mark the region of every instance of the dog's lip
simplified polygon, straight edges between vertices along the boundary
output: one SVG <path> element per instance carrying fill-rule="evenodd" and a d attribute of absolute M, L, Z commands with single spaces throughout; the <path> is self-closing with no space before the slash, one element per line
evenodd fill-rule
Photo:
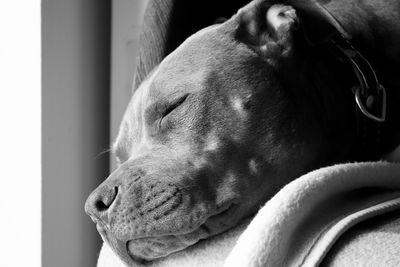
<path fill-rule="evenodd" d="M 169 233 L 164 235 L 160 235 L 144 237 L 132 239 L 125 241 L 119 240 L 112 235 L 109 227 L 100 220 L 95 221 L 97 230 L 101 236 L 104 242 L 106 242 L 123 261 L 129 266 L 134 265 L 138 263 L 144 263 L 150 261 L 147 259 L 141 258 L 134 255 L 130 252 L 129 246 L 129 242 L 134 240 L 141 239 L 151 238 L 156 237 L 160 237 L 175 236 L 180 238 L 184 243 L 186 238 L 197 230 L 210 237 L 210 228 L 208 224 L 213 221 L 217 218 L 224 215 L 229 214 L 235 210 L 238 205 L 231 203 L 225 206 L 227 207 L 221 209 L 216 213 L 210 216 L 202 223 L 197 227 L 191 231 L 183 233 L 177 234 L 173 234 Z M 201 240 L 205 238 L 203 237 L 198 240 L 194 243 L 176 251 L 171 252 L 166 255 L 161 257 L 164 257 L 196 244 Z M 217 232 L 212 235 L 218 234 Z M 155 258 L 151 260 L 155 260 Z"/>
<path fill-rule="evenodd" d="M 226 205 L 226 208 L 220 210 L 219 212 L 208 217 L 204 222 L 194 229 L 192 231 L 178 234 L 173 234 L 169 233 L 164 235 L 159 235 L 144 237 L 128 240 L 125 247 L 127 253 L 133 261 L 138 262 L 146 262 L 149 260 L 140 258 L 132 254 L 129 248 L 129 243 L 132 241 L 141 239 L 146 240 L 147 238 L 162 237 L 175 236 L 180 238 L 182 242 L 186 242 L 184 238 L 191 234 L 197 230 L 207 234 L 207 238 L 212 236 L 209 235 L 210 229 L 207 223 L 213 221 L 219 217 L 234 212 L 238 205 L 233 203 L 229 203 L 231 204 Z M 203 237 L 196 241 L 196 242 L 181 249 L 176 251 L 171 252 L 163 257 L 167 256 L 180 251 L 183 249 L 196 245 L 200 240 L 204 239 Z M 212 235 L 220 234 L 218 232 Z M 155 258 L 151 260 L 158 259 Z"/>
<path fill-rule="evenodd" d="M 107 233 L 108 227 L 105 225 L 99 222 L 96 223 L 96 228 L 98 232 L 99 232 L 102 237 L 107 235 Z"/>

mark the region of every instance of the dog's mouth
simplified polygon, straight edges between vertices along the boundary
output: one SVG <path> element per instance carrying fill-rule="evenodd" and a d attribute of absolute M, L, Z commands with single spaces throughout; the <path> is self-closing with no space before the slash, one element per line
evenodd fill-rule
<path fill-rule="evenodd" d="M 164 257 L 193 245 L 199 241 L 199 240 L 207 238 L 209 234 L 205 226 L 203 225 L 191 232 L 183 234 L 171 234 L 163 236 L 158 236 L 148 237 L 131 240 L 126 243 L 126 248 L 131 258 L 136 261 L 149 261 Z"/>
<path fill-rule="evenodd" d="M 144 263 L 162 258 L 174 253 L 182 250 L 194 245 L 201 240 L 205 239 L 220 233 L 229 229 L 226 223 L 219 224 L 224 218 L 228 218 L 234 213 L 238 206 L 237 204 L 230 204 L 219 212 L 211 216 L 198 227 L 189 231 L 182 233 L 170 233 L 162 235 L 142 237 L 125 241 L 121 241 L 114 237 L 112 233 L 107 226 L 99 222 L 97 224 L 97 229 L 103 239 L 124 262 L 130 266 L 140 263 Z M 220 225 L 220 229 L 216 229 L 217 225 Z"/>

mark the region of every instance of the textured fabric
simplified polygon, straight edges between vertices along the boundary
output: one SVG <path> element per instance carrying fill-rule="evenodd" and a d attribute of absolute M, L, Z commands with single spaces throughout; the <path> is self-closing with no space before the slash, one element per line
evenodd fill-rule
<path fill-rule="evenodd" d="M 399 197 L 400 181 L 400 163 L 376 162 L 374 163 L 364 163 L 342 164 L 321 169 L 305 175 L 287 185 L 262 208 L 242 235 L 227 260 L 224 266 L 315 266 L 310 263 L 317 263 L 323 258 L 315 259 L 313 255 L 318 254 L 323 257 L 332 244 L 328 242 L 319 242 L 324 239 L 325 234 L 341 220 L 354 213 L 382 202 Z M 336 241 L 347 228 L 343 228 L 331 237 L 332 241 Z M 360 265 L 366 264 L 367 257 L 358 258 Z M 394 236 L 396 241 L 400 246 L 400 240 Z M 375 213 L 378 215 L 386 210 Z M 390 256 L 395 257 L 396 253 Z"/>
<path fill-rule="evenodd" d="M 354 227 L 344 234 L 332 248 L 320 266 L 400 266 L 400 251 L 399 247 L 400 233 L 400 211 L 396 211 L 365 221 Z"/>
<path fill-rule="evenodd" d="M 359 260 L 363 258 L 368 259 L 367 266 L 400 266 L 400 251 L 398 242 L 400 238 L 400 211 L 395 211 L 371 219 L 363 222 L 350 229 L 339 239 L 328 253 L 321 264 L 321 266 L 365 266 L 365 262 Z M 386 156 L 384 160 L 395 161 L 400 159 L 400 146 L 392 153 Z"/>

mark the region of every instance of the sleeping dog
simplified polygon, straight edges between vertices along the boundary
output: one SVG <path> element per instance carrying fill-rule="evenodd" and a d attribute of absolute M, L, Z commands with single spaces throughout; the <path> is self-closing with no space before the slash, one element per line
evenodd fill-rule
<path fill-rule="evenodd" d="M 337 162 L 353 160 L 370 160 L 393 148 L 399 135 L 400 97 L 400 77 L 400 2 L 396 0 L 379 1 L 313 0 L 284 1 L 256 0 L 241 9 L 226 22 L 203 29 L 189 38 L 163 61 L 136 90 L 126 111 L 113 150 L 119 163 L 117 168 L 88 198 L 85 207 L 103 238 L 127 265 L 131 265 L 136 261 L 151 261 L 191 246 L 202 240 L 226 231 L 253 214 L 284 185 L 310 170 Z"/>

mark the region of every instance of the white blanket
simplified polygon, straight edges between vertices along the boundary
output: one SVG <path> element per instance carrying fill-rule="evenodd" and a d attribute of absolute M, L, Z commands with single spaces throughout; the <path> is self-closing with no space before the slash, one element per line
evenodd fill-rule
<path fill-rule="evenodd" d="M 316 266 L 322 261 L 329 250 L 339 237 L 354 225 L 372 217 L 380 215 L 400 208 L 400 162 L 400 148 L 386 157 L 385 161 L 377 162 L 341 164 L 320 169 L 309 173 L 295 180 L 286 186 L 261 208 L 248 226 L 246 221 L 235 229 L 219 236 L 203 242 L 193 247 L 151 264 L 150 266 L 250 266 Z M 110 250 L 107 246 L 103 246 L 99 259 L 98 267 L 115 267 L 124 266 Z M 400 263 L 400 245 L 398 242 L 395 247 L 399 247 L 398 251 L 385 250 L 390 252 L 392 262 Z M 359 257 L 358 262 L 360 266 L 369 261 L 367 257 Z M 400 242 L 400 234 L 397 239 Z"/>

